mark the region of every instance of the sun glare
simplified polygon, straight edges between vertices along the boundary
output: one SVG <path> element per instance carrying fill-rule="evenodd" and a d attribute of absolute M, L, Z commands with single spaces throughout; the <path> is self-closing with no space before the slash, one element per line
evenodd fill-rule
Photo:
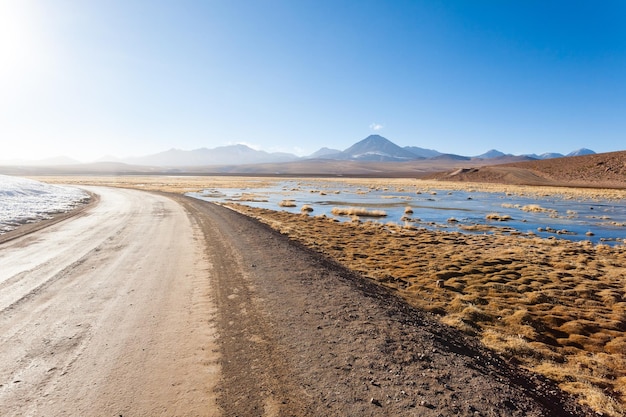
<path fill-rule="evenodd" d="M 37 23 L 38 14 L 30 1 L 0 0 L 0 82 L 9 83 L 19 80 L 25 72 L 37 67 L 42 58 L 43 52 L 43 38 L 40 33 Z"/>

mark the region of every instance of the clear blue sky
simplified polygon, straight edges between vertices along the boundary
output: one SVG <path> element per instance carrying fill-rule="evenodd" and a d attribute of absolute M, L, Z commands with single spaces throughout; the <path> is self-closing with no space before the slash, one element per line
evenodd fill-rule
<path fill-rule="evenodd" d="M 489 1 L 245 0 L 165 1 L 143 0 L 0 0 L 0 159 L 66 155 L 85 161 L 109 154 L 121 157 L 154 153 L 172 148 L 189 149 L 245 143 L 264 150 L 309 154 L 324 146 L 343 149 L 375 132 L 401 145 L 411 145 L 465 155 L 478 155 L 492 148 L 508 153 L 568 152 L 585 146 L 599 152 L 626 149 L 626 1 Z"/>

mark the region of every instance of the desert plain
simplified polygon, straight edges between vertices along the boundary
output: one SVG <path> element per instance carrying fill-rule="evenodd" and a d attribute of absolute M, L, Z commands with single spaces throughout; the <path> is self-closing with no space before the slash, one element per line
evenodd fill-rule
<path fill-rule="evenodd" d="M 287 213 L 278 206 L 272 210 L 256 208 L 232 202 L 226 206 L 266 224 L 295 241 L 399 295 L 408 304 L 436 316 L 440 321 L 480 340 L 483 345 L 522 367 L 555 381 L 561 389 L 575 396 L 578 402 L 606 415 L 625 415 L 626 405 L 626 247 L 620 243 L 612 245 L 506 233 L 466 233 L 423 229 L 410 223 L 377 221 L 355 215 L 348 221 L 340 222 L 331 217 L 317 215 L 304 208 L 302 214 Z M 626 196 L 626 191 L 618 189 L 559 187 L 416 180 L 410 178 L 380 179 L 318 179 L 331 191 L 346 184 L 357 185 L 365 189 L 469 189 L 520 195 L 557 193 L 567 198 L 606 199 L 621 202 Z M 121 187 L 180 194 L 218 188 L 241 188 L 275 184 L 283 179 L 244 177 L 109 176 L 105 177 L 62 176 L 36 178 L 44 181 L 69 184 Z"/>

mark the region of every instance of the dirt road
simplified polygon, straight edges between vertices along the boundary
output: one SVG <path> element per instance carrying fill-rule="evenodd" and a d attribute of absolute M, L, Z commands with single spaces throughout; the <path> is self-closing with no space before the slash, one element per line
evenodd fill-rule
<path fill-rule="evenodd" d="M 99 188 L 100 203 L 72 219 L 0 245 L 0 416 L 96 416 L 219 415 L 213 392 L 219 373 L 219 367 L 215 332 L 211 320 L 215 312 L 209 292 L 208 265 L 198 231 L 180 205 L 165 197 L 129 190 Z"/>
<path fill-rule="evenodd" d="M 181 196 L 164 196 L 129 190 L 91 189 L 102 197 L 98 205 L 71 220 L 0 245 L 0 408 L 2 415 L 161 416 L 323 416 L 346 415 L 371 416 L 575 416 L 588 414 L 546 380 L 529 375 L 481 348 L 477 342 L 439 324 L 437 320 L 409 307 L 387 291 L 310 252 L 253 220 L 223 208 Z"/>

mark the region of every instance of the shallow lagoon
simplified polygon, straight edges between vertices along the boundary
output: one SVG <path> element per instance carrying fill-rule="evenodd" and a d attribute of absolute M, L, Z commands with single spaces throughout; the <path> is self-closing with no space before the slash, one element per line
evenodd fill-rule
<path fill-rule="evenodd" d="M 235 202 L 255 207 L 299 213 L 303 205 L 308 205 L 314 210 L 309 215 L 323 215 L 343 221 L 352 221 L 351 216 L 335 216 L 330 211 L 335 207 L 355 207 L 385 211 L 387 216 L 380 218 L 360 218 L 384 223 L 391 222 L 434 230 L 460 231 L 467 233 L 496 233 L 529 234 L 544 237 L 555 237 L 577 241 L 586 240 L 596 243 L 622 243 L 626 236 L 626 207 L 622 201 L 579 198 L 556 195 L 529 196 L 498 192 L 447 190 L 431 188 L 382 186 L 370 187 L 320 181 L 285 180 L 269 186 L 262 182 L 259 187 L 249 186 L 242 188 L 210 188 L 198 193 L 188 193 L 194 197 L 217 203 Z M 282 207 L 278 204 L 285 200 L 292 200 L 295 207 Z M 486 219 L 491 213 L 506 221 Z M 412 209 L 413 214 L 404 214 L 407 207 Z"/>

